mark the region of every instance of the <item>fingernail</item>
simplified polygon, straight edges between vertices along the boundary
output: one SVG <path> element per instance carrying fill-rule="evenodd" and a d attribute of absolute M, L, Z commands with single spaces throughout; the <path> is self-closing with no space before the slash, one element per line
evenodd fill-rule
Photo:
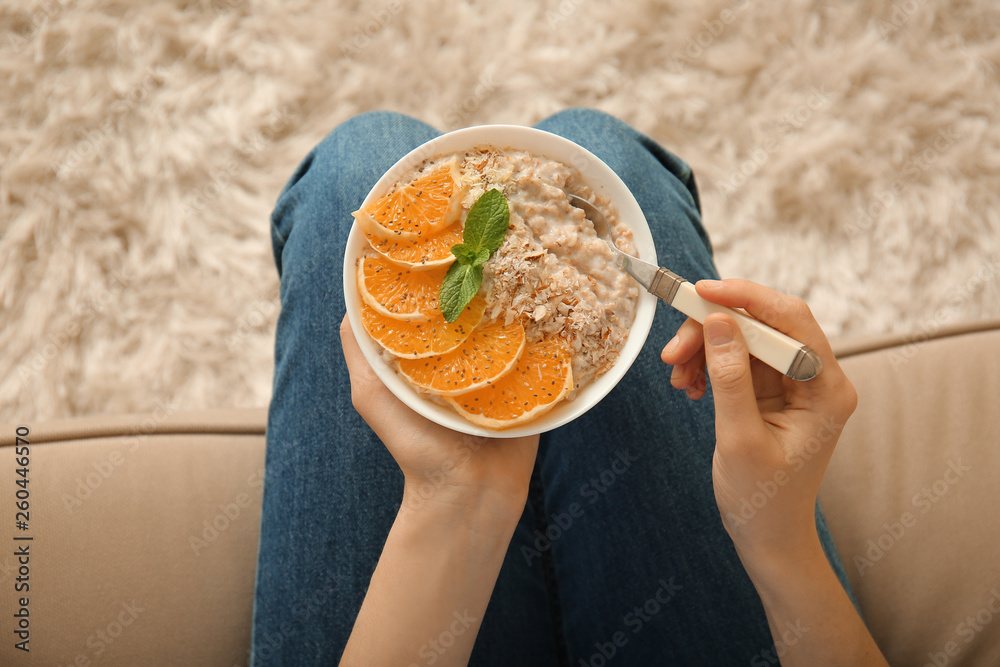
<path fill-rule="evenodd" d="M 732 342 L 734 337 L 732 327 L 728 322 L 722 321 L 712 321 L 707 325 L 706 332 L 709 344 L 713 346 L 723 346 Z"/>
<path fill-rule="evenodd" d="M 722 281 L 718 280 L 701 280 L 697 282 L 702 286 L 710 289 L 714 289 L 718 288 L 722 286 Z"/>
<path fill-rule="evenodd" d="M 679 337 L 675 335 L 668 343 L 664 348 L 664 352 L 667 353 L 672 352 L 679 344 Z"/>

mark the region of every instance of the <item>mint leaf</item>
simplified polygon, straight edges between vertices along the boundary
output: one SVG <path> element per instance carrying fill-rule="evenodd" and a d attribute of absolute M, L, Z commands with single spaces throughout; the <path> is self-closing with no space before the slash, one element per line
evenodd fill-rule
<path fill-rule="evenodd" d="M 501 191 L 493 189 L 480 196 L 470 209 L 463 232 L 463 243 L 457 244 L 450 249 L 456 260 L 449 268 L 439 292 L 440 309 L 447 322 L 454 322 L 479 290 L 483 277 L 482 267 L 502 244 L 508 230 L 510 212 L 508 203 Z"/>
<path fill-rule="evenodd" d="M 451 252 L 457 259 L 460 263 L 464 264 L 473 265 L 477 264 L 477 259 L 479 255 L 476 249 L 465 244 L 457 244 L 451 248 Z"/>
<path fill-rule="evenodd" d="M 501 191 L 494 189 L 484 193 L 472 206 L 467 217 L 463 234 L 464 245 L 474 248 L 477 252 L 482 249 L 488 250 L 487 258 L 501 246 L 508 229 L 509 219 L 509 205 Z"/>
<path fill-rule="evenodd" d="M 482 268 L 478 265 L 466 264 L 456 260 L 449 268 L 441 287 L 439 295 L 440 309 L 446 321 L 453 322 L 458 319 L 464 309 L 479 290 L 483 277 Z"/>

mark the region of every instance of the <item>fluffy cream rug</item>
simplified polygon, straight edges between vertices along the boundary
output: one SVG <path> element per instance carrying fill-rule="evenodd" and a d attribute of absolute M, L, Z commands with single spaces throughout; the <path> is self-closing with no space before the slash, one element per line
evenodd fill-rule
<path fill-rule="evenodd" d="M 807 298 L 830 335 L 933 330 L 948 322 L 1000 314 L 1000 7 L 992 0 L 898 0 L 872 8 L 853 3 L 732 1 L 665 2 L 385 0 L 313 4 L 286 0 L 46 1 L 0 4 L 0 419 L 24 420 L 85 414 L 263 405 L 269 400 L 277 282 L 268 246 L 268 215 L 279 190 L 300 159 L 331 127 L 359 112 L 382 107 L 410 113 L 444 129 L 489 122 L 530 123 L 567 106 L 589 105 L 614 113 L 671 148 L 693 165 L 702 188 L 705 218 L 723 275 L 750 277 Z"/>

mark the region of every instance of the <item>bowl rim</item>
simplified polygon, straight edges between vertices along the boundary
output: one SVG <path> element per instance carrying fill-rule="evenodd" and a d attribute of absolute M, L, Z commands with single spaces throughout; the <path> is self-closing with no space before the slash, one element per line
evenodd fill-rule
<path fill-rule="evenodd" d="M 573 400 L 564 400 L 536 420 L 504 430 L 489 429 L 469 422 L 451 409 L 425 398 L 406 382 L 381 356 L 380 347 L 367 333 L 360 321 L 360 297 L 358 293 L 356 262 L 366 241 L 355 220 L 350 229 L 343 260 L 343 287 L 348 320 L 363 355 L 377 376 L 395 396 L 411 409 L 435 423 L 471 436 L 509 438 L 540 434 L 567 424 L 593 408 L 617 385 L 637 358 L 651 329 L 656 307 L 656 298 L 640 287 L 634 320 L 618 359 L 611 368 L 577 393 Z M 411 150 L 386 171 L 370 190 L 361 205 L 363 209 L 387 191 L 403 174 L 427 159 L 485 146 L 506 150 L 522 150 L 534 156 L 561 162 L 576 169 L 590 188 L 611 200 L 617 209 L 619 218 L 631 229 L 639 258 L 656 263 L 656 250 L 648 223 L 632 193 L 614 170 L 586 148 L 562 136 L 536 128 L 518 125 L 496 124 L 468 127 L 442 134 Z"/>

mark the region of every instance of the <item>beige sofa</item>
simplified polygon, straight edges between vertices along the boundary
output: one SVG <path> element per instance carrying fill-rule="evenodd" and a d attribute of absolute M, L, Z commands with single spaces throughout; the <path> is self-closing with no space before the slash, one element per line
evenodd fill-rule
<path fill-rule="evenodd" d="M 0 665 L 242 665 L 247 663 L 264 456 L 265 410 L 255 409 L 76 420 L 29 424 L 28 484 L 17 484 L 16 423 L 0 427 L 0 543 Z M 1000 665 L 1000 391 L 1000 322 L 985 322 L 913 336 L 842 343 L 837 350 L 860 395 L 860 406 L 842 438 L 821 494 L 828 519 L 873 634 L 893 665 Z M 16 528 L 16 493 L 26 485 L 30 505 L 26 531 Z M 29 654 L 16 649 L 18 624 L 27 624 Z M 29 553 L 24 571 L 15 550 L 26 548 Z M 14 591 L 28 582 L 29 592 Z"/>

